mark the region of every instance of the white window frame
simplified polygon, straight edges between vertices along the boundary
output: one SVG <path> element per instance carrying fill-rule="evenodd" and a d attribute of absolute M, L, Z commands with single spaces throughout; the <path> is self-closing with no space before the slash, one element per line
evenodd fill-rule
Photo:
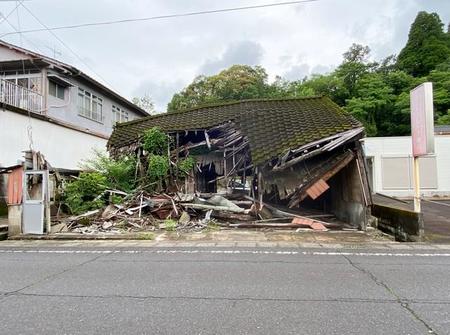
<path fill-rule="evenodd" d="M 56 98 L 63 100 L 65 99 L 65 87 L 51 80 L 49 80 L 49 87 L 48 91 L 49 95 L 50 95 Z M 55 95 L 52 94 L 50 90 L 50 85 L 55 85 Z M 62 97 L 59 97 L 58 94 L 58 89 L 61 89 L 62 91 Z"/>
<path fill-rule="evenodd" d="M 2 79 L 10 81 L 14 80 L 13 81 L 14 85 L 22 86 L 17 83 L 21 79 L 28 79 L 28 83 L 27 87 L 23 87 L 25 88 L 32 91 L 42 94 L 42 78 L 41 73 L 20 73 L 20 75 L 17 71 L 16 74 L 12 74 L 4 75 L 3 74 Z M 39 80 L 39 89 L 38 89 L 31 87 L 31 79 L 35 79 Z"/>
<path fill-rule="evenodd" d="M 81 88 L 78 88 L 78 115 L 103 124 L 103 99 L 96 95 L 91 93 L 91 92 Z M 94 112 L 94 105 L 96 110 Z"/>
<path fill-rule="evenodd" d="M 129 116 L 129 112 L 117 106 L 113 105 L 112 106 L 112 121 L 113 125 L 117 123 L 130 121 Z"/>

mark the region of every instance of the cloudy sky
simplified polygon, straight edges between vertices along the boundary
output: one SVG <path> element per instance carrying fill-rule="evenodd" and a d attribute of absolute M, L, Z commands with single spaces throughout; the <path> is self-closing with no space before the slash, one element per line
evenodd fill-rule
<path fill-rule="evenodd" d="M 2 35 L 19 30 L 42 28 L 41 22 L 48 27 L 172 14 L 282 2 L 286 0 L 127 0 L 26 0 L 12 13 L 18 2 L 0 0 L 0 11 L 3 16 L 10 15 L 0 26 L 0 36 L 7 41 L 59 59 L 76 66 L 109 86 L 127 98 L 148 94 L 152 96 L 158 111 L 164 111 L 167 103 L 175 93 L 191 82 L 194 77 L 200 74 L 213 74 L 233 64 L 261 65 L 266 68 L 271 78 L 280 75 L 288 79 L 299 79 L 312 73 L 324 73 L 331 70 L 341 62 L 342 53 L 354 42 L 370 46 L 374 60 L 398 53 L 406 41 L 409 28 L 419 10 L 438 12 L 446 26 L 450 20 L 450 0 L 318 0 L 301 4 L 214 14 L 147 21 L 55 31 L 59 40 L 47 31 L 24 34 Z"/>

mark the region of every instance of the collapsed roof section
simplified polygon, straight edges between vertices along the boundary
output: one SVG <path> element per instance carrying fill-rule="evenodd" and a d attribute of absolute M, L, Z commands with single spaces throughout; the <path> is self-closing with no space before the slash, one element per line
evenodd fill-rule
<path fill-rule="evenodd" d="M 236 128 L 248 141 L 253 164 L 259 165 L 286 153 L 313 142 L 353 129 L 362 127 L 360 123 L 342 110 L 327 97 L 310 97 L 304 98 L 265 100 L 250 100 L 200 107 L 172 113 L 161 114 L 117 125 L 108 143 L 108 148 L 113 154 L 129 150 L 137 145 L 145 130 L 156 126 L 167 132 L 172 133 L 182 131 L 208 130 L 229 122 L 233 122 Z"/>
<path fill-rule="evenodd" d="M 311 97 L 306 98 L 266 100 L 251 100 L 207 106 L 171 113 L 162 114 L 117 125 L 108 143 L 108 149 L 113 156 L 136 153 L 141 154 L 141 139 L 147 129 L 157 127 L 173 137 L 170 159 L 175 167 L 179 157 L 194 156 L 197 165 L 194 178 L 184 185 L 184 192 L 191 193 L 195 191 L 213 193 L 219 189 L 237 189 L 251 194 L 261 204 L 269 201 L 290 208 L 308 207 L 325 211 L 359 228 L 364 227 L 368 216 L 366 210 L 371 203 L 370 194 L 362 151 L 359 141 L 365 134 L 361 124 L 326 97 Z"/>

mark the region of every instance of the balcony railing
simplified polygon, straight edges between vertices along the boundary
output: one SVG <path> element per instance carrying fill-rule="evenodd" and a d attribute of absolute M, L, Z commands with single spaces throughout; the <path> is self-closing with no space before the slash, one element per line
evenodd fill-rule
<path fill-rule="evenodd" d="M 36 92 L 15 84 L 9 81 L 0 78 L 0 102 L 29 111 L 30 112 L 41 114 L 43 111 L 43 96 Z"/>

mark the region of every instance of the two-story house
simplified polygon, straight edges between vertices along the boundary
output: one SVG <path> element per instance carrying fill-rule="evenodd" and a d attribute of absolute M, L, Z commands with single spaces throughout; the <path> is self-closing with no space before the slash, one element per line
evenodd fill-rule
<path fill-rule="evenodd" d="M 78 169 L 81 161 L 90 157 L 94 149 L 104 149 L 115 123 L 128 121 L 146 116 L 146 112 L 109 88 L 75 67 L 26 49 L 5 42 L 0 40 L 0 168 L 17 164 L 23 157 L 23 151 L 31 149 L 42 152 L 53 167 L 65 169 Z M 0 196 L 5 186 L 0 175 Z"/>
<path fill-rule="evenodd" d="M 101 143 L 105 144 L 116 122 L 124 122 L 148 115 L 145 111 L 83 72 L 74 67 L 56 60 L 16 46 L 0 40 L 0 103 L 2 111 L 0 113 L 0 166 L 15 164 L 17 160 L 21 158 L 21 152 L 29 147 L 29 134 L 30 130 L 35 149 L 43 152 L 54 165 L 67 168 L 75 168 L 78 163 L 73 154 L 69 155 L 74 159 L 70 162 L 61 162 L 56 158 L 52 161 L 52 152 L 58 152 L 58 157 L 62 154 L 61 150 L 70 151 L 73 144 L 77 146 L 81 144 L 79 140 L 85 135 L 95 143 L 100 142 L 93 137 L 102 139 Z M 72 131 L 61 138 L 53 138 L 53 132 L 64 133 L 61 127 Z M 40 128 L 47 128 L 42 137 L 38 133 Z M 21 143 L 25 140 L 26 146 L 18 147 L 13 143 Z M 43 126 L 42 122 L 49 123 Z M 83 145 L 88 144 L 83 141 Z"/>

